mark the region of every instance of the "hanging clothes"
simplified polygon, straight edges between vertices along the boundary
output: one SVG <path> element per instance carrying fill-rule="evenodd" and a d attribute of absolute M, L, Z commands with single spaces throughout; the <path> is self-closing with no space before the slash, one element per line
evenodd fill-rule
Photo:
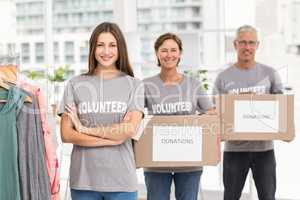
<path fill-rule="evenodd" d="M 20 109 L 24 102 L 26 95 L 17 88 L 11 86 L 8 91 L 3 89 L 0 90 L 0 98 L 6 100 L 7 102 L 0 105 L 0 158 L 1 162 L 0 169 L 0 199 L 15 200 L 20 200 L 20 185 L 19 181 L 18 158 L 18 149 L 17 136 L 16 121 L 16 117 L 20 110 Z"/>
<path fill-rule="evenodd" d="M 53 144 L 52 135 L 48 126 L 46 116 L 46 111 L 47 111 L 43 97 L 39 88 L 30 85 L 23 81 L 17 80 L 17 65 L 5 65 L 0 67 L 0 73 L 1 87 L 4 83 L 5 88 L 10 90 L 11 85 L 15 85 L 19 86 L 12 93 L 16 90 L 20 91 L 26 95 L 25 102 L 31 102 L 22 104 L 18 113 L 15 113 L 16 123 L 14 124 L 16 128 L 17 142 L 15 146 L 17 150 L 18 162 L 18 174 L 11 174 L 12 177 L 19 176 L 19 195 L 22 200 L 55 200 L 59 199 L 59 179 L 58 160 L 56 154 L 56 148 Z M 1 156 L 1 163 L 4 161 Z M 0 200 L 3 199 L 0 195 Z"/>
<path fill-rule="evenodd" d="M 51 198 L 50 186 L 49 182 L 50 182 L 45 161 L 45 148 L 43 132 L 41 124 L 41 117 L 38 105 L 37 100 L 33 94 L 28 93 L 26 94 L 32 98 L 32 103 L 25 103 L 19 113 L 17 117 L 17 129 L 19 145 L 19 163 L 21 188 L 21 192 L 22 200 L 50 200 Z"/>
<path fill-rule="evenodd" d="M 44 97 L 40 88 L 36 87 L 35 87 L 24 82 L 19 83 L 19 87 L 32 94 L 33 94 L 37 101 L 39 110 L 40 112 L 41 123 L 43 132 L 43 137 L 45 145 L 45 158 L 48 174 L 50 179 L 51 195 L 51 200 L 55 200 L 59 199 L 59 191 L 60 187 L 59 174 L 59 165 L 56 153 L 56 148 L 54 144 L 53 143 L 53 136 L 48 125 L 47 119 L 46 116 L 47 109 L 45 105 L 45 102 Z"/>

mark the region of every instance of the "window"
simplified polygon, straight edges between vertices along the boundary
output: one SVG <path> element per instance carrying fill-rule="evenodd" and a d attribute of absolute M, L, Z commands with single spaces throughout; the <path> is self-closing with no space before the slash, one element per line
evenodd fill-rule
<path fill-rule="evenodd" d="M 87 15 L 90 23 L 92 23 L 96 22 L 99 18 L 99 13 L 97 12 L 89 12 Z"/>
<path fill-rule="evenodd" d="M 43 29 L 31 29 L 27 30 L 25 29 L 21 31 L 25 34 L 34 35 L 38 35 L 43 33 Z"/>
<path fill-rule="evenodd" d="M 158 12 L 159 18 L 163 18 L 167 17 L 167 10 L 165 9 L 160 8 L 159 10 L 158 8 Z"/>
<path fill-rule="evenodd" d="M 137 3 L 138 3 L 138 7 L 149 6 L 149 5 L 153 5 L 153 0 L 138 0 Z"/>
<path fill-rule="evenodd" d="M 43 12 L 44 8 L 44 3 L 42 2 L 37 2 L 32 5 L 34 10 L 34 12 L 41 13 Z"/>
<path fill-rule="evenodd" d="M 57 33 L 62 33 L 62 28 L 54 28 L 54 32 Z"/>
<path fill-rule="evenodd" d="M 71 22 L 76 24 L 81 23 L 85 20 L 84 19 L 83 17 L 84 17 L 83 13 L 73 13 L 71 16 Z"/>
<path fill-rule="evenodd" d="M 72 3 L 75 8 L 80 8 L 80 4 L 82 2 L 79 0 L 72 0 Z"/>
<path fill-rule="evenodd" d="M 149 30 L 149 25 L 147 24 L 141 24 L 143 25 L 139 25 L 138 28 L 140 31 L 145 32 Z"/>
<path fill-rule="evenodd" d="M 13 54 L 17 51 L 15 51 L 16 49 L 16 45 L 13 43 L 8 43 L 7 46 L 7 53 L 9 54 Z"/>
<path fill-rule="evenodd" d="M 160 32 L 162 29 L 162 25 L 160 24 L 152 24 L 151 27 L 151 31 L 158 32 Z"/>
<path fill-rule="evenodd" d="M 66 41 L 68 42 L 65 42 L 65 54 L 71 54 L 71 56 L 74 52 L 73 53 L 74 49 L 74 43 L 70 41 Z"/>
<path fill-rule="evenodd" d="M 53 44 L 53 48 L 54 60 L 55 63 L 59 63 L 60 59 L 59 54 L 59 49 L 60 51 L 59 47 L 59 43 L 58 42 L 54 42 Z"/>
<path fill-rule="evenodd" d="M 84 21 L 84 14 L 82 13 L 78 13 L 78 21 L 79 23 L 83 23 Z"/>
<path fill-rule="evenodd" d="M 43 16 L 39 15 L 37 16 L 31 16 L 27 17 L 26 24 L 26 25 L 30 25 L 35 27 L 38 26 L 42 26 L 43 22 Z"/>
<path fill-rule="evenodd" d="M 98 0 L 99 5 L 104 5 L 106 7 L 112 7 L 113 3 L 113 0 Z"/>
<path fill-rule="evenodd" d="M 26 17 L 21 16 L 17 16 L 16 21 L 17 21 L 17 25 L 20 26 L 24 25 L 26 21 Z"/>
<path fill-rule="evenodd" d="M 149 9 L 140 9 L 138 12 L 138 19 L 142 20 L 146 20 L 151 18 L 151 10 Z"/>
<path fill-rule="evenodd" d="M 35 58 L 37 63 L 43 63 L 44 61 L 44 43 L 35 43 Z"/>
<path fill-rule="evenodd" d="M 64 51 L 65 55 L 65 62 L 68 63 L 74 63 L 74 43 L 70 41 L 66 41 L 68 42 L 65 42 L 65 47 Z"/>
<path fill-rule="evenodd" d="M 199 17 L 200 15 L 200 7 L 193 7 L 192 10 L 192 16 L 195 17 Z"/>
<path fill-rule="evenodd" d="M 60 24 L 64 24 L 68 22 L 68 15 L 66 14 L 58 14 L 57 17 L 57 22 Z"/>
<path fill-rule="evenodd" d="M 185 9 L 183 8 L 173 8 L 172 12 L 172 16 L 175 17 L 179 18 L 184 17 L 185 17 Z"/>
<path fill-rule="evenodd" d="M 30 61 L 30 47 L 29 43 L 22 43 L 21 46 L 21 50 L 22 58 L 21 58 L 23 63 L 29 63 Z"/>
<path fill-rule="evenodd" d="M 109 21 L 113 19 L 113 12 L 111 11 L 104 11 L 103 14 L 103 20 L 105 21 Z"/>
<path fill-rule="evenodd" d="M 88 43 L 89 45 L 88 41 L 83 41 L 80 46 L 80 62 L 83 63 L 87 63 L 88 61 L 88 55 L 89 47 Z"/>
<path fill-rule="evenodd" d="M 186 23 L 177 23 L 177 30 L 186 30 Z"/>
<path fill-rule="evenodd" d="M 193 22 L 192 25 L 193 29 L 196 30 L 200 29 L 201 25 L 199 22 Z"/>
<path fill-rule="evenodd" d="M 74 63 L 74 56 L 72 55 L 66 55 L 65 58 L 65 62 L 68 63 Z"/>

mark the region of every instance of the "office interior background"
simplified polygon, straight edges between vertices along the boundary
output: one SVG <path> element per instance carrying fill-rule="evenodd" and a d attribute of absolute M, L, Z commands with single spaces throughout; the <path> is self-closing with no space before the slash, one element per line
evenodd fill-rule
<path fill-rule="evenodd" d="M 183 56 L 178 69 L 183 73 L 199 77 L 208 84 L 208 92 L 210 92 L 216 74 L 236 60 L 236 55 L 232 44 L 236 28 L 245 24 L 253 25 L 258 29 L 260 45 L 257 55 L 257 61 L 273 66 L 280 74 L 287 93 L 295 94 L 295 114 L 296 138 L 291 144 L 280 141 L 275 141 L 275 149 L 277 161 L 277 199 L 300 200 L 300 160 L 297 153 L 300 152 L 300 140 L 298 136 L 300 120 L 299 109 L 300 80 L 298 77 L 300 73 L 300 0 L 245 0 L 241 1 L 233 0 L 0 0 L 0 65 L 12 61 L 16 63 L 21 74 L 31 82 L 40 86 L 47 97 L 47 102 L 49 110 L 49 118 L 55 137 L 54 139 L 58 146 L 57 151 L 60 161 L 61 188 L 60 199 L 70 199 L 68 184 L 69 158 L 72 146 L 60 142 L 59 119 L 52 114 L 53 109 L 59 102 L 66 82 L 69 78 L 87 71 L 88 49 L 88 41 L 91 33 L 95 26 L 104 21 L 116 22 L 125 34 L 130 58 L 136 77 L 141 79 L 153 75 L 159 71 L 156 61 L 153 45 L 157 36 L 166 32 L 172 32 L 178 34 L 183 41 Z M 217 199 L 222 199 L 222 163 L 215 167 L 205 167 L 202 178 L 200 195 L 204 200 Z M 250 174 L 243 192 L 243 198 L 251 200 L 257 199 L 254 184 Z M 137 169 L 139 180 L 139 197 L 145 197 L 146 193 L 142 171 Z M 58 79 L 52 78 L 58 74 L 62 76 Z"/>

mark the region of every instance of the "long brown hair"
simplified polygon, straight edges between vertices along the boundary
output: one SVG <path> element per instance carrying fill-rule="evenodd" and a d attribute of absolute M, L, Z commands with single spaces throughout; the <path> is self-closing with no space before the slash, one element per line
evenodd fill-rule
<path fill-rule="evenodd" d="M 134 77 L 134 75 L 133 71 L 129 62 L 128 53 L 126 44 L 125 39 L 120 29 L 117 24 L 108 22 L 104 22 L 100 24 L 94 29 L 94 30 L 90 38 L 89 43 L 89 58 L 88 62 L 89 68 L 88 75 L 93 75 L 94 71 L 97 66 L 97 61 L 95 57 L 95 52 L 97 44 L 97 40 L 99 35 L 104 32 L 108 32 L 112 34 L 115 38 L 117 42 L 118 52 L 118 58 L 116 62 L 116 68 L 122 72 L 130 76 Z"/>
<path fill-rule="evenodd" d="M 179 49 L 181 53 L 183 49 L 182 46 L 182 42 L 180 38 L 176 35 L 172 33 L 167 33 L 160 35 L 156 40 L 154 46 L 155 52 L 158 52 L 159 47 L 164 43 L 164 41 L 169 39 L 174 40 L 177 44 L 179 48 Z M 157 57 L 158 65 L 159 66 L 161 66 L 161 64 L 158 58 Z M 180 61 L 180 58 L 178 62 L 177 65 Z"/>

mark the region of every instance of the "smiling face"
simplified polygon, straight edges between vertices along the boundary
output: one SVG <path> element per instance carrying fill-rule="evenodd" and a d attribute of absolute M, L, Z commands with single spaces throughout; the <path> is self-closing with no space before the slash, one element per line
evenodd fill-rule
<path fill-rule="evenodd" d="M 116 67 L 116 62 L 118 59 L 118 46 L 116 38 L 114 37 L 112 33 L 108 32 L 103 32 L 98 36 L 95 52 L 95 57 L 98 63 L 97 66 L 106 68 L 110 68 L 115 69 Z"/>
<path fill-rule="evenodd" d="M 156 52 L 156 55 L 160 63 L 160 66 L 163 68 L 176 68 L 181 56 L 181 52 L 177 43 L 172 39 L 166 39 L 158 49 Z"/>
<path fill-rule="evenodd" d="M 235 50 L 236 48 L 238 58 L 238 62 L 243 63 L 251 63 L 255 62 L 255 54 L 258 47 L 259 43 L 257 40 L 257 35 L 255 32 L 251 31 L 244 31 L 246 32 L 241 32 L 239 33 L 237 38 L 234 42 Z"/>

